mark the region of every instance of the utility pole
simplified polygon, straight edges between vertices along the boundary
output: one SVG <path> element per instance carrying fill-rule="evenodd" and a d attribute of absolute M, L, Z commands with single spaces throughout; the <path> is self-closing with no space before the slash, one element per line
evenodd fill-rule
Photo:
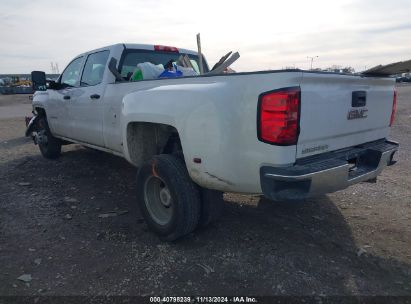
<path fill-rule="evenodd" d="M 319 58 L 319 56 L 307 56 L 307 59 L 310 59 L 310 70 L 312 70 L 313 64 L 313 62 L 315 58 Z"/>

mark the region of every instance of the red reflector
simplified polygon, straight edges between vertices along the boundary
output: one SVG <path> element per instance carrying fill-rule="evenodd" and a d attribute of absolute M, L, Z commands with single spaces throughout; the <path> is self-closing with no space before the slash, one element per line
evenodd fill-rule
<path fill-rule="evenodd" d="M 178 48 L 170 46 L 156 45 L 154 45 L 154 50 L 157 51 L 171 52 L 175 52 L 177 53 L 179 52 Z"/>
<path fill-rule="evenodd" d="M 283 145 L 293 145 L 297 143 L 299 131 L 299 118 L 300 96 L 300 89 L 296 87 L 291 88 L 286 88 L 270 92 L 264 93 L 260 96 L 258 114 L 258 134 L 259 140 L 272 144 Z"/>
<path fill-rule="evenodd" d="M 394 90 L 393 100 L 392 111 L 390 121 L 390 125 L 388 126 L 392 126 L 394 122 L 396 113 L 397 105 L 397 92 L 395 88 Z"/>

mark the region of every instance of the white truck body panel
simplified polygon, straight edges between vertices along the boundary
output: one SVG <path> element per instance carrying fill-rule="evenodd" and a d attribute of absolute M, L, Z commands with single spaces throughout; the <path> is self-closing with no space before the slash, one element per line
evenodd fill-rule
<path fill-rule="evenodd" d="M 390 114 L 392 110 L 392 104 L 395 82 L 394 78 L 377 78 L 341 75 L 330 75 L 326 73 L 305 73 L 300 84 L 301 90 L 301 104 L 300 133 L 297 148 L 297 158 L 353 146 L 366 142 L 388 137 L 389 133 Z M 352 94 L 356 91 L 366 91 L 366 106 L 361 108 L 367 108 L 367 118 L 348 120 L 347 115 L 350 109 L 355 109 L 351 106 Z M 322 149 L 314 149 L 322 146 Z"/>
<path fill-rule="evenodd" d="M 256 133 L 257 101 L 260 93 L 271 90 L 274 84 L 279 87 L 298 85 L 301 78 L 301 72 L 289 73 L 265 73 L 259 74 L 204 77 L 147 81 L 136 84 L 125 84 L 140 88 L 132 93 L 126 95 L 123 100 L 122 121 L 123 139 L 126 135 L 126 125 L 131 122 L 136 121 L 156 122 L 170 125 L 177 129 L 180 137 L 189 174 L 195 182 L 206 187 L 227 191 L 257 193 L 261 191 L 259 183 L 259 169 L 262 164 L 269 164 L 279 166 L 291 165 L 295 160 L 295 146 L 283 147 L 268 145 L 258 140 Z M 192 160 L 196 157 L 202 158 L 202 164 L 195 164 Z M 125 157 L 130 160 L 127 148 L 124 144 Z"/>

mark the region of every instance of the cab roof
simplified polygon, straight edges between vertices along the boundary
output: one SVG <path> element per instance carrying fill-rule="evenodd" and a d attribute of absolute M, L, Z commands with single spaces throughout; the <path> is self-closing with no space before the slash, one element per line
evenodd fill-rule
<path fill-rule="evenodd" d="M 85 52 L 79 55 L 79 56 L 104 50 L 115 48 L 121 46 L 125 47 L 127 49 L 139 49 L 155 51 L 155 45 L 148 44 L 144 44 L 124 43 L 118 43 L 116 44 L 115 44 L 103 47 Z M 179 53 L 194 55 L 197 55 L 197 52 L 192 50 L 181 48 L 177 48 Z M 169 47 L 171 46 L 167 46 L 159 45 L 162 47 Z"/>

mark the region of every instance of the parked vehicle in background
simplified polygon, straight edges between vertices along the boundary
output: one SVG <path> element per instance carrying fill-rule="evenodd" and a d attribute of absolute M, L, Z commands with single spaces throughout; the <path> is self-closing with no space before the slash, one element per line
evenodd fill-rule
<path fill-rule="evenodd" d="M 396 82 L 401 83 L 406 83 L 411 82 L 411 77 L 401 76 L 403 77 L 398 77 L 396 78 Z"/>
<path fill-rule="evenodd" d="M 220 216 L 222 208 L 222 192 L 263 194 L 271 200 L 298 200 L 339 190 L 361 181 L 374 181 L 384 168 L 394 163 L 393 157 L 399 145 L 388 139 L 396 108 L 395 79 L 384 76 L 349 75 L 296 70 L 269 71 L 183 77 L 134 81 L 128 81 L 139 63 L 148 62 L 157 65 L 176 61 L 181 54 L 186 54 L 194 66 L 198 66 L 198 54 L 193 51 L 171 47 L 131 44 L 117 44 L 81 54 L 72 60 L 56 82 L 46 82 L 43 72 L 33 72 L 32 78 L 37 91 L 33 98 L 33 108 L 36 115 L 28 126 L 27 135 L 32 135 L 44 157 L 52 159 L 60 156 L 62 144 L 77 143 L 123 157 L 138 168 L 137 183 L 138 195 L 137 200 L 148 226 L 165 240 L 174 240 L 191 232 L 200 225 L 206 225 Z M 206 72 L 209 66 L 203 58 Z"/>

